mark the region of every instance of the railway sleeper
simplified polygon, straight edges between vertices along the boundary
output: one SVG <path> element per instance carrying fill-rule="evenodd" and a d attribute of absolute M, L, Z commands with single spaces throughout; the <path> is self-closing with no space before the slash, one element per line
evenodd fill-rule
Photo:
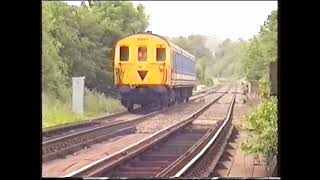
<path fill-rule="evenodd" d="M 225 153 L 225 151 L 220 158 L 219 161 L 231 161 L 232 160 L 231 157 L 232 157 L 231 153 L 227 152 L 229 153 Z"/>
<path fill-rule="evenodd" d="M 193 124 L 193 129 L 205 129 L 207 130 L 213 127 L 211 126 L 215 124 L 214 123 L 208 124 L 210 123 L 204 124 L 199 124 L 201 123 L 197 124 Z"/>
<path fill-rule="evenodd" d="M 197 142 L 200 138 L 199 139 L 191 140 L 186 140 L 174 141 L 170 141 L 164 144 L 164 146 L 184 146 L 188 145 L 186 146 L 191 146 Z"/>
<path fill-rule="evenodd" d="M 201 137 L 202 136 L 197 136 L 197 137 L 181 138 L 177 138 L 168 140 L 163 144 L 172 144 L 172 143 L 176 144 L 187 143 L 185 144 L 193 143 L 197 142 Z"/>
<path fill-rule="evenodd" d="M 154 166 L 130 166 L 126 165 L 128 166 L 121 167 L 116 171 L 121 172 L 159 172 L 164 169 L 164 167 Z"/>
<path fill-rule="evenodd" d="M 187 134 L 192 137 L 193 136 L 201 136 L 207 131 L 204 129 L 193 128 L 193 126 L 189 126 L 189 127 L 184 129 L 183 132 L 184 133 L 190 133 L 192 134 Z"/>
<path fill-rule="evenodd" d="M 181 155 L 188 150 L 186 148 L 182 149 L 183 148 L 179 149 L 181 148 L 173 149 L 171 149 L 165 148 L 160 150 L 154 151 L 154 152 L 158 154 L 169 154 L 173 152 L 175 152 L 177 154 L 181 154 Z"/>
<path fill-rule="evenodd" d="M 180 146 L 187 146 L 191 147 L 192 145 L 196 143 L 196 141 L 189 141 L 181 142 L 177 141 L 175 142 L 170 142 L 166 143 L 165 147 L 166 146 L 171 146 L 175 145 Z"/>
<path fill-rule="evenodd" d="M 179 134 L 176 136 L 174 136 L 168 140 L 194 140 L 198 139 L 198 138 L 203 136 L 204 133 L 197 133 L 193 134 L 192 132 L 190 132 L 186 133 Z"/>
<path fill-rule="evenodd" d="M 198 140 L 201 136 L 196 136 L 194 137 L 190 136 L 186 137 L 188 136 L 185 137 L 181 136 L 179 137 L 180 136 L 172 138 L 171 138 L 164 141 L 165 142 L 174 142 L 183 141 L 187 141 L 189 142 Z"/>
<path fill-rule="evenodd" d="M 150 167 L 165 167 L 169 165 L 170 163 L 171 162 L 166 160 L 156 161 L 147 161 L 135 160 L 137 161 L 129 162 L 128 165 L 135 167 L 147 166 Z"/>
<path fill-rule="evenodd" d="M 163 145 L 160 147 L 156 147 L 161 150 L 162 149 L 179 149 L 177 148 L 182 149 L 187 149 L 192 146 L 184 144 L 165 144 L 167 145 Z"/>
<path fill-rule="evenodd" d="M 220 171 L 215 171 L 212 173 L 213 174 L 209 176 L 211 177 L 222 177 L 222 174 L 226 171 L 224 170 L 218 170 Z"/>
<path fill-rule="evenodd" d="M 144 161 L 154 161 L 165 160 L 163 159 L 170 161 L 172 161 L 180 157 L 178 156 L 180 155 L 172 154 L 145 154 L 141 156 L 140 159 Z"/>
<path fill-rule="evenodd" d="M 199 134 L 195 134 L 193 135 L 183 136 L 177 137 L 173 140 L 181 141 L 179 140 L 184 141 L 194 141 L 199 139 L 204 136 L 202 135 L 204 134 L 199 135 L 201 134 L 197 135 Z"/>
<path fill-rule="evenodd" d="M 152 149 L 152 152 L 156 152 L 154 151 L 161 152 L 172 152 L 170 153 L 175 152 L 186 151 L 191 147 L 189 146 L 166 146 L 164 147 L 156 147 Z"/>
<path fill-rule="evenodd" d="M 174 136 L 172 137 L 175 139 L 185 139 L 196 138 L 204 136 L 202 135 L 207 131 L 205 131 L 201 129 L 186 129 L 182 130 L 179 134 L 177 134 Z"/>
<path fill-rule="evenodd" d="M 112 177 L 133 177 L 137 178 L 142 177 L 153 177 L 157 174 L 153 172 L 118 172 L 114 174 L 113 173 Z"/>
<path fill-rule="evenodd" d="M 180 155 L 187 151 L 189 148 L 175 148 L 177 149 L 171 148 L 164 148 L 161 150 L 159 150 L 154 153 L 163 154 L 170 154 L 170 153 L 172 154 L 173 152 Z"/>

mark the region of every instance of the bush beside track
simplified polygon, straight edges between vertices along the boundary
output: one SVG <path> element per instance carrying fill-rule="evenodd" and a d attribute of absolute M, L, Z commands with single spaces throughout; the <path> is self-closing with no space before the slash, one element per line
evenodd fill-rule
<path fill-rule="evenodd" d="M 97 117 L 106 116 L 108 115 L 126 111 L 119 100 L 109 97 L 107 97 L 103 94 L 95 91 L 91 91 L 85 88 L 84 112 L 84 116 L 80 116 L 72 112 L 71 97 L 71 93 L 67 95 L 70 96 L 64 100 L 58 100 L 53 97 L 43 93 L 42 96 L 42 128 L 49 128 L 64 125 L 83 122 L 88 121 Z M 193 95 L 197 95 L 206 92 L 213 87 L 209 87 L 205 86 L 197 91 L 193 91 Z"/>
<path fill-rule="evenodd" d="M 105 115 L 120 112 L 125 110 L 120 101 L 111 97 L 107 97 L 103 94 L 95 91 L 91 91 L 85 88 L 84 111 L 84 115 L 80 116 L 72 112 L 71 97 L 72 97 L 70 92 L 68 96 L 65 100 L 56 99 L 55 97 L 42 93 L 42 127 L 45 128 L 69 123 L 82 121 L 96 116 L 98 115 L 105 114 Z"/>

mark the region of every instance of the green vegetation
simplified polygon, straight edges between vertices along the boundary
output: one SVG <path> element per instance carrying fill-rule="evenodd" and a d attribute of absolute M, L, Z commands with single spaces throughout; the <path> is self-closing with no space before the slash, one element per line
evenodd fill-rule
<path fill-rule="evenodd" d="M 257 36 L 244 44 L 243 48 L 242 69 L 246 78 L 250 81 L 259 81 L 260 92 L 263 98 L 263 102 L 256 112 L 246 118 L 248 125 L 247 129 L 251 131 L 256 137 L 256 141 L 254 144 L 248 143 L 241 144 L 243 149 L 246 153 L 261 154 L 266 158 L 268 166 L 273 162 L 277 155 L 278 139 L 278 129 L 277 124 L 278 120 L 277 101 L 277 97 L 270 97 L 269 67 L 270 62 L 277 61 L 277 11 L 273 11 L 268 17 Z"/>
<path fill-rule="evenodd" d="M 71 122 L 74 122 L 82 119 L 84 117 L 79 116 L 75 114 L 71 111 L 71 103 L 69 102 L 64 102 L 61 100 L 59 100 L 52 96 L 53 95 L 42 94 L 42 121 L 43 127 L 47 127 L 54 126 L 59 124 L 63 124 Z"/>
<path fill-rule="evenodd" d="M 49 127 L 67 123 L 74 122 L 90 118 L 96 116 L 100 114 L 107 113 L 109 114 L 124 111 L 124 107 L 121 105 L 120 101 L 112 98 L 106 98 L 104 94 L 95 91 L 91 91 L 85 88 L 84 105 L 84 115 L 80 116 L 72 112 L 71 108 L 71 95 L 68 100 L 64 101 L 56 98 L 52 95 L 42 94 L 42 115 L 43 127 Z"/>
<path fill-rule="evenodd" d="M 242 143 L 242 147 L 245 152 L 251 154 L 263 154 L 268 163 L 272 163 L 277 154 L 278 137 L 277 120 L 277 97 L 270 97 L 269 67 L 269 63 L 277 60 L 277 11 L 273 11 L 261 27 L 259 34 L 246 42 L 242 40 L 234 41 L 227 39 L 220 43 L 210 43 L 206 42 L 208 37 L 198 35 L 190 36 L 187 38 L 182 37 L 169 39 L 175 44 L 195 55 L 197 60 L 197 78 L 201 84 L 206 85 L 213 83 L 219 83 L 237 81 L 258 81 L 261 95 L 264 99 L 262 104 L 255 113 L 246 118 L 248 123 L 247 131 L 248 129 L 252 135 L 255 135 L 255 143 Z M 205 87 L 200 85 L 198 89 Z M 211 45 L 215 47 L 207 47 Z"/>
<path fill-rule="evenodd" d="M 267 80 L 269 77 L 269 66 L 270 62 L 277 61 L 277 34 L 278 36 L 277 29 L 277 11 L 273 11 L 268 17 L 261 29 L 258 35 L 251 39 L 244 44 L 243 48 L 242 69 L 246 77 L 250 81 L 263 79 Z"/>
<path fill-rule="evenodd" d="M 63 2 L 42 1 L 42 107 L 43 127 L 48 127 L 60 124 L 83 120 L 104 113 L 120 112 L 123 108 L 118 100 L 111 98 L 113 85 L 113 48 L 116 41 L 126 35 L 145 31 L 148 24 L 148 18 L 142 5 L 134 7 L 132 3 L 123 1 L 118 2 L 91 2 L 89 8 L 83 5 L 79 7 L 70 6 Z M 239 40 L 234 42 L 228 39 L 221 42 L 211 41 L 209 37 L 201 35 L 192 35 L 188 37 L 174 37 L 169 40 L 196 56 L 197 62 L 197 78 L 201 84 L 208 86 L 212 84 L 245 78 L 249 80 L 259 81 L 265 101 L 256 113 L 248 117 L 249 128 L 257 137 L 257 144 L 244 144 L 243 147 L 247 153 L 263 153 L 268 160 L 274 158 L 277 153 L 277 98 L 269 98 L 268 90 L 269 86 L 268 78 L 269 68 L 269 63 L 277 60 L 277 11 L 273 11 L 261 28 L 259 34 L 248 41 Z M 80 116 L 71 112 L 71 77 L 86 76 L 85 84 L 84 115 Z"/>
<path fill-rule="evenodd" d="M 238 80 L 244 77 L 250 81 L 261 81 L 263 82 L 268 81 L 269 75 L 269 63 L 277 60 L 277 11 L 273 11 L 261 27 L 260 31 L 257 36 L 255 36 L 247 41 L 240 39 L 234 41 L 227 39 L 221 42 L 214 38 L 201 35 L 191 35 L 187 37 L 176 37 L 170 38 L 171 41 L 195 56 L 197 60 L 197 78 L 201 84 L 207 85 L 216 79 L 221 79 Z"/>
<path fill-rule="evenodd" d="M 116 100 L 112 98 L 106 98 L 104 94 L 94 91 L 90 91 L 86 89 L 86 90 L 85 96 L 84 103 L 85 101 L 84 108 L 86 111 L 86 116 L 88 116 L 88 117 L 103 113 L 107 112 L 111 113 L 118 112 L 124 110 L 124 108 L 119 100 Z"/>
<path fill-rule="evenodd" d="M 244 151 L 250 154 L 263 154 L 268 163 L 272 163 L 277 154 L 278 137 L 277 120 L 277 97 L 270 97 L 269 67 L 269 63 L 277 60 L 277 11 L 273 11 L 261 27 L 259 34 L 246 42 L 242 40 L 234 41 L 227 39 L 220 43 L 211 43 L 216 47 L 205 47 L 206 41 L 208 38 L 204 36 L 190 36 L 187 38 L 180 37 L 170 39 L 175 43 L 196 56 L 197 60 L 197 77 L 201 84 L 209 85 L 212 82 L 217 83 L 230 82 L 233 80 L 258 81 L 261 95 L 264 99 L 262 104 L 255 113 L 247 117 L 248 126 L 247 129 L 256 137 L 254 143 L 244 143 L 242 147 Z M 214 52 L 212 56 L 211 50 Z"/>
<path fill-rule="evenodd" d="M 177 45 L 186 50 L 195 56 L 197 60 L 196 66 L 197 72 L 197 78 L 200 84 L 211 86 L 210 85 L 214 84 L 215 79 L 229 79 L 234 80 L 238 79 L 243 75 L 241 67 L 242 49 L 242 44 L 245 43 L 241 40 L 234 42 L 228 39 L 219 44 L 218 40 L 212 42 L 212 38 L 201 35 L 192 35 L 187 38 L 183 37 L 175 37 L 170 39 L 173 43 Z M 208 40 L 211 40 L 209 43 Z"/>
<path fill-rule="evenodd" d="M 86 76 L 85 85 L 87 88 L 106 93 L 110 97 L 113 85 L 113 71 L 112 67 L 113 51 L 114 44 L 122 37 L 129 34 L 145 31 L 148 24 L 148 17 L 145 13 L 142 4 L 136 7 L 130 2 L 94 2 L 90 2 L 90 7 L 83 5 L 79 7 L 75 6 L 70 6 L 63 2 L 43 1 L 42 4 L 42 64 L 43 118 L 44 126 L 50 126 L 61 123 L 79 120 L 89 116 L 104 112 L 110 112 L 118 111 L 121 107 L 120 103 L 116 100 L 108 98 L 101 94 L 94 92 L 90 93 L 85 98 L 85 117 L 79 117 L 71 112 L 71 77 Z M 97 102 L 100 105 L 89 106 Z"/>
<path fill-rule="evenodd" d="M 258 154 L 262 153 L 266 160 L 268 165 L 272 163 L 278 152 L 277 150 L 278 144 L 278 129 L 277 124 L 278 120 L 277 101 L 276 97 L 271 97 L 262 104 L 261 105 L 256 112 L 246 118 L 248 125 L 247 130 L 251 131 L 256 137 L 256 141 L 254 144 L 248 143 L 242 143 L 242 149 L 246 152 L 250 154 Z"/>
<path fill-rule="evenodd" d="M 42 87 L 44 91 L 59 97 L 63 94 L 62 89 L 71 84 L 71 77 L 82 76 L 86 77 L 85 85 L 91 89 L 104 85 L 103 89 L 113 85 L 113 71 L 112 67 L 113 51 L 114 44 L 122 37 L 129 34 L 145 31 L 148 24 L 148 17 L 145 15 L 143 6 L 134 7 L 131 2 L 95 2 L 95 5 L 90 8 L 85 6 L 70 6 L 63 2 L 44 2 L 42 4 L 42 31 L 43 35 L 42 40 Z"/>
<path fill-rule="evenodd" d="M 200 35 L 191 35 L 186 38 L 184 37 L 177 37 L 169 38 L 170 41 L 182 48 L 190 53 L 194 55 L 197 61 L 196 67 L 197 71 L 197 78 L 201 84 L 208 85 L 209 85 L 214 82 L 213 81 L 209 79 L 212 79 L 206 75 L 207 64 L 212 60 L 212 53 L 210 49 L 206 47 L 206 43 L 207 37 Z"/>
<path fill-rule="evenodd" d="M 240 79 L 243 75 L 241 68 L 242 49 L 241 49 L 244 42 L 241 40 L 232 42 L 230 39 L 226 39 L 217 47 L 215 51 L 215 55 L 213 59 L 213 63 L 212 65 L 208 67 L 209 71 L 209 75 L 218 78 L 222 78 L 222 77 L 227 79 L 234 80 Z"/>

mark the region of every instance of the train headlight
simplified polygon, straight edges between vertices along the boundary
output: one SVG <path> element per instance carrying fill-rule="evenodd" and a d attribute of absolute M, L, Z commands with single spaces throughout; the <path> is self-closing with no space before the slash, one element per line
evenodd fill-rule
<path fill-rule="evenodd" d="M 164 68 L 164 65 L 160 65 L 159 69 L 160 69 L 161 72 Z"/>

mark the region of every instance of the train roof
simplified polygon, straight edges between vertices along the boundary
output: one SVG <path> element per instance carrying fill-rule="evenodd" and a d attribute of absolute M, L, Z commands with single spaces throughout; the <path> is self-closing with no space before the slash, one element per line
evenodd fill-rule
<path fill-rule="evenodd" d="M 160 38 L 167 42 L 170 45 L 168 46 L 174 47 L 172 48 L 178 52 L 180 51 L 183 55 L 188 56 L 190 56 L 188 57 L 192 59 L 191 60 L 195 61 L 195 56 L 191 54 L 185 50 L 178 46 L 174 44 L 168 40 L 164 37 L 156 34 L 154 34 L 151 32 L 141 32 L 143 33 L 138 33 L 126 36 L 120 39 L 121 40 L 127 38 L 131 36 L 140 35 L 146 35 L 155 36 Z"/>
<path fill-rule="evenodd" d="M 195 57 L 191 54 L 186 51 L 178 46 L 174 44 L 169 41 L 168 41 L 171 47 L 172 47 L 177 51 L 181 51 L 182 54 L 188 56 L 190 57 L 188 58 L 190 58 L 194 61 L 195 61 Z"/>

